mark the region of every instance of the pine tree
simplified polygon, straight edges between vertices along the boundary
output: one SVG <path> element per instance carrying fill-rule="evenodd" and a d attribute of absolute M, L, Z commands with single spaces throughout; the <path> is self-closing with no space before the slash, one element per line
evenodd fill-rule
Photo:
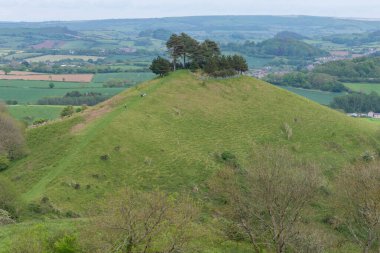
<path fill-rule="evenodd" d="M 158 75 L 162 77 L 163 76 L 167 75 L 170 72 L 171 68 L 171 63 L 167 60 L 159 56 L 157 58 L 153 60 L 151 65 L 150 68 L 150 69 L 153 73 Z"/>
<path fill-rule="evenodd" d="M 175 72 L 176 68 L 177 62 L 178 57 L 179 57 L 184 54 L 184 50 L 185 46 L 181 37 L 175 34 L 173 34 L 169 39 L 166 44 L 168 51 L 172 58 L 173 69 Z"/>

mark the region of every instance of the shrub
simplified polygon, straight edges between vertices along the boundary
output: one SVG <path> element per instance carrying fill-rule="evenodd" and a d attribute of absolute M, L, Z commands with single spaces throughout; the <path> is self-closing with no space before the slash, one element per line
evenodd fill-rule
<path fill-rule="evenodd" d="M 71 116 L 74 112 L 74 107 L 72 106 L 68 106 L 64 108 L 61 113 L 61 117 Z"/>
<path fill-rule="evenodd" d="M 0 146 L 0 154 L 5 155 L 11 160 L 13 160 L 22 157 L 25 153 L 25 142 L 21 126 L 17 121 L 12 118 L 7 114 L 6 115 L 5 109 L 0 108 L 0 141 L 1 139 Z"/>
<path fill-rule="evenodd" d="M 11 217 L 11 215 L 7 211 L 0 209 L 0 226 L 15 223 L 15 222 Z"/>
<path fill-rule="evenodd" d="M 54 243 L 53 252 L 56 253 L 74 253 L 78 252 L 78 248 L 77 241 L 76 237 L 72 235 L 65 235 L 64 237 L 59 239 Z"/>
<path fill-rule="evenodd" d="M 226 151 L 220 154 L 220 158 L 222 162 L 229 166 L 231 166 L 235 168 L 239 168 L 240 167 L 236 156 L 230 152 L 228 151 Z"/>
<path fill-rule="evenodd" d="M 103 154 L 105 155 L 101 155 L 100 158 L 102 161 L 106 161 L 109 160 L 110 156 L 107 154 Z"/>
<path fill-rule="evenodd" d="M 46 123 L 48 120 L 46 119 L 38 119 L 34 121 L 33 124 L 34 125 L 38 125 Z"/>
<path fill-rule="evenodd" d="M 8 105 L 17 105 L 18 103 L 18 101 L 16 100 L 7 100 L 6 103 Z"/>
<path fill-rule="evenodd" d="M 365 151 L 362 155 L 362 160 L 366 162 L 370 162 L 374 160 L 375 160 L 375 154 L 369 151 Z"/>
<path fill-rule="evenodd" d="M 16 214 L 17 206 L 16 208 L 17 203 L 18 195 L 14 186 L 8 179 L 1 177 L 0 178 L 0 209 L 4 210 L 10 213 L 11 216 L 16 217 L 17 213 Z"/>
<path fill-rule="evenodd" d="M 10 162 L 8 158 L 6 157 L 8 156 L 2 155 L 0 157 L 0 171 L 2 171 L 8 168 L 10 164 Z"/>

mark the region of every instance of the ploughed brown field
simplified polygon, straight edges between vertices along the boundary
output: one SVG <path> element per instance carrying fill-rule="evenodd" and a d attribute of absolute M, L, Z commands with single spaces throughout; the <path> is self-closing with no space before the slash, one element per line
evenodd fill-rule
<path fill-rule="evenodd" d="M 48 49 L 59 48 L 65 44 L 65 43 L 66 42 L 62 41 L 47 40 L 43 42 L 32 46 L 30 46 L 34 49 Z"/>
<path fill-rule="evenodd" d="M 23 80 L 44 81 L 65 82 L 75 82 L 88 83 L 92 81 L 94 75 L 92 74 L 43 74 L 32 72 L 13 71 L 7 74 L 7 75 L 2 71 L 0 71 L 0 80 Z"/>

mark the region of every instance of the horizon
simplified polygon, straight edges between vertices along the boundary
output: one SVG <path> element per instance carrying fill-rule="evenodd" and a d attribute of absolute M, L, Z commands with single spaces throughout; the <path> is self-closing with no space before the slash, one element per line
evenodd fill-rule
<path fill-rule="evenodd" d="M 360 1 L 354 0 L 333 0 L 335 1 L 321 0 L 316 3 L 305 3 L 300 0 L 273 0 L 269 2 L 262 2 L 258 0 L 237 0 L 232 3 L 225 1 L 211 0 L 207 2 L 207 8 L 202 0 L 193 0 L 191 3 L 187 2 L 177 2 L 173 0 L 160 0 L 152 3 L 145 0 L 138 1 L 134 0 L 126 2 L 122 0 L 84 0 L 79 2 L 74 0 L 37 0 L 32 2 L 25 0 L 15 0 L 11 2 L 0 0 L 2 7 L 0 11 L 1 22 L 33 22 L 66 21 L 104 20 L 113 19 L 137 19 L 202 16 L 305 16 L 328 17 L 351 19 L 380 20 L 379 12 L 376 10 L 380 9 L 380 2 L 372 0 L 364 0 Z"/>
<path fill-rule="evenodd" d="M 380 21 L 380 18 L 353 17 L 335 16 L 312 15 L 294 14 L 285 15 L 259 14 L 255 15 L 255 14 L 213 14 L 208 15 L 195 15 L 173 16 L 147 17 L 129 17 L 105 18 L 83 19 L 66 19 L 58 20 L 60 19 L 52 20 L 30 20 L 32 21 L 24 20 L 1 20 L 0 18 L 0 23 L 37 23 L 60 22 L 85 22 L 96 21 L 119 20 L 137 20 L 158 19 L 186 18 L 216 17 L 287 17 L 292 18 L 306 17 L 323 18 L 327 18 L 345 20 L 352 20 L 374 22 Z"/>

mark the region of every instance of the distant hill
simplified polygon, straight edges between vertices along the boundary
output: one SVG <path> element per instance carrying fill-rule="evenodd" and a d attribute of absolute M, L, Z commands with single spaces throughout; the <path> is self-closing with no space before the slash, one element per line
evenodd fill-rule
<path fill-rule="evenodd" d="M 279 36 L 281 37 L 276 36 L 275 38 L 266 40 L 262 42 L 257 44 L 258 52 L 262 53 L 260 54 L 279 56 L 294 57 L 311 58 L 318 57 L 328 55 L 328 53 L 316 47 L 306 43 L 297 39 L 290 38 L 286 36 Z M 291 35 L 295 36 L 294 34 Z"/>
<path fill-rule="evenodd" d="M 328 17 L 298 16 L 250 16 L 207 16 L 179 17 L 136 19 L 121 19 L 78 21 L 31 22 L 19 22 L 15 23 L 9 22 L 0 22 L 0 28 L 5 27 L 15 28 L 18 27 L 26 27 L 65 26 L 70 29 L 78 31 L 91 30 L 103 30 L 112 29 L 116 31 L 142 31 L 148 29 L 166 29 L 175 32 L 186 32 L 191 34 L 191 30 L 195 33 L 201 31 L 259 31 L 267 34 L 266 37 L 271 37 L 277 33 L 283 31 L 289 31 L 304 34 L 307 36 L 318 34 L 322 34 L 326 35 L 337 32 L 340 33 L 357 33 L 371 31 L 380 29 L 380 21 L 370 21 L 347 19 L 340 19 Z"/>
<path fill-rule="evenodd" d="M 284 31 L 283 31 L 278 33 L 275 36 L 275 38 L 280 39 L 289 39 L 300 40 L 308 38 L 300 34 L 294 32 Z"/>

